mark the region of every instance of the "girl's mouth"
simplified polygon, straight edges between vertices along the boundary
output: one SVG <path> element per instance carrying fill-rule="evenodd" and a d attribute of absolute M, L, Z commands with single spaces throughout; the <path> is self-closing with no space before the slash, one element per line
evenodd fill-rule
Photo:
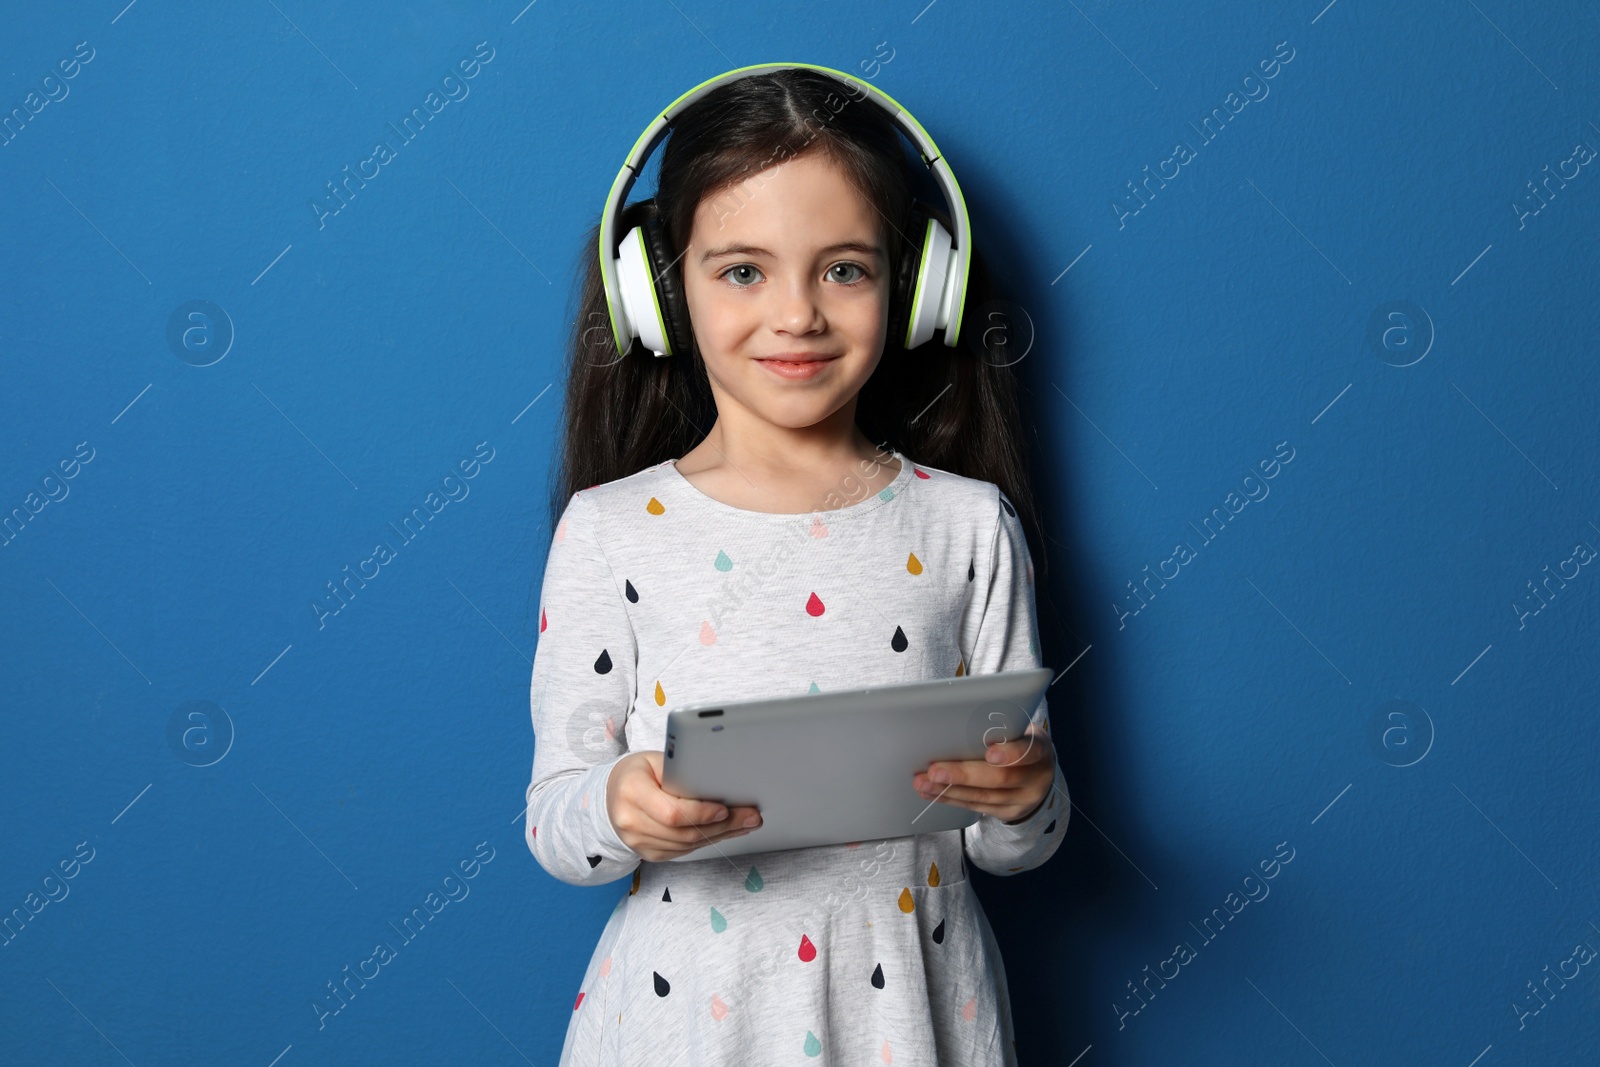
<path fill-rule="evenodd" d="M 761 359 L 756 361 L 778 376 L 791 380 L 806 380 L 815 377 L 840 357 L 831 357 L 825 359 L 805 361 L 801 362 L 776 359 Z"/>

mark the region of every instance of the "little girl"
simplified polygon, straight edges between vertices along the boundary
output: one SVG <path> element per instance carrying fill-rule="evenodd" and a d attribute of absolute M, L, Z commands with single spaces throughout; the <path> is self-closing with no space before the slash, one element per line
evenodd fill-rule
<path fill-rule="evenodd" d="M 571 345 L 562 476 L 550 501 L 555 534 L 544 571 L 531 695 L 535 748 L 525 830 L 531 853 L 558 880 L 580 886 L 632 880 L 601 934 L 573 1005 L 561 1065 L 1015 1064 L 1005 966 L 983 909 L 967 880 L 967 861 L 997 876 L 1037 868 L 1057 850 L 1071 810 L 1042 702 L 1024 739 L 991 745 L 987 760 L 938 762 L 911 783 L 927 798 L 981 813 L 968 829 L 727 857 L 718 840 L 745 832 L 754 809 L 668 795 L 660 785 L 666 713 L 688 703 L 831 691 L 1041 666 L 1032 562 L 1018 507 L 1033 519 L 1010 370 L 976 345 L 986 327 L 972 312 L 956 347 L 919 338 L 912 284 L 923 245 L 947 217 L 913 201 L 908 164 L 888 111 L 828 68 L 787 65 L 731 73 L 672 117 L 655 199 L 621 209 L 620 233 L 642 226 L 651 259 L 634 247 L 661 296 L 659 320 L 640 325 L 609 304 L 599 262 L 592 257 Z M 974 255 L 966 307 L 987 296 L 988 279 Z M 813 766 L 818 789 L 829 788 L 829 767 Z"/>

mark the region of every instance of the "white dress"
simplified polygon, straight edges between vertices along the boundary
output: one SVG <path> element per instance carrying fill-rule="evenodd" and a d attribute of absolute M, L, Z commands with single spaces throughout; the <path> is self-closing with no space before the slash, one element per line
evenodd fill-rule
<path fill-rule="evenodd" d="M 598 886 L 627 880 L 574 997 L 560 1064 L 706 1067 L 793 1064 L 1011 1065 L 1016 1063 L 1005 969 L 985 912 L 967 880 L 967 861 L 998 876 L 1037 868 L 1055 852 L 1069 821 L 1068 792 L 1058 764 L 1053 793 L 1030 818 L 1013 825 L 987 814 L 965 830 L 726 857 L 707 846 L 704 860 L 650 863 L 622 843 L 606 812 L 606 783 L 613 765 L 628 752 L 663 749 L 667 711 L 689 703 L 845 689 L 1041 666 L 1031 559 L 1015 510 L 994 484 L 923 466 L 901 454 L 899 475 L 876 495 L 858 481 L 810 514 L 780 515 L 737 509 L 701 493 L 669 461 L 572 495 L 554 535 L 543 579 L 531 699 L 535 746 L 526 822 L 526 841 L 541 866 L 563 883 Z M 1042 702 L 1033 719 L 1048 729 L 1047 705 Z"/>

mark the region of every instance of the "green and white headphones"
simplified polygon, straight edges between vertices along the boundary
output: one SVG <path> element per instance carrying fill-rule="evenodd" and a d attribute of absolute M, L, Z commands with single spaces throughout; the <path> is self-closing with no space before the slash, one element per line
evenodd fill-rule
<path fill-rule="evenodd" d="M 617 242 L 615 237 L 618 215 L 650 152 L 665 138 L 676 116 L 711 90 L 734 80 L 781 69 L 802 68 L 821 72 L 841 81 L 852 100 L 868 99 L 883 109 L 917 149 L 945 199 L 956 232 L 953 236 L 920 206 L 914 203 L 901 258 L 890 276 L 889 335 L 909 350 L 931 340 L 936 329 L 942 329 L 945 346 L 958 344 L 966 293 L 971 252 L 970 221 L 959 185 L 929 134 L 898 102 L 874 86 L 836 69 L 805 63 L 768 63 L 738 68 L 700 83 L 676 99 L 640 136 L 615 179 L 601 219 L 598 253 L 614 342 L 619 357 L 625 355 L 636 338 L 659 358 L 690 351 L 692 336 L 687 305 L 676 278 L 659 212 Z"/>

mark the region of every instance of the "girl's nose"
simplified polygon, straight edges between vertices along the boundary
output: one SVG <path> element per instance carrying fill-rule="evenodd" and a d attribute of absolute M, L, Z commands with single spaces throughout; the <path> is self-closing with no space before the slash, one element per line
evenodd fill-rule
<path fill-rule="evenodd" d="M 822 324 L 822 316 L 820 302 L 811 287 L 803 281 L 798 281 L 781 288 L 774 297 L 775 303 L 773 310 L 774 325 L 780 332 L 799 333 L 810 332 Z"/>

